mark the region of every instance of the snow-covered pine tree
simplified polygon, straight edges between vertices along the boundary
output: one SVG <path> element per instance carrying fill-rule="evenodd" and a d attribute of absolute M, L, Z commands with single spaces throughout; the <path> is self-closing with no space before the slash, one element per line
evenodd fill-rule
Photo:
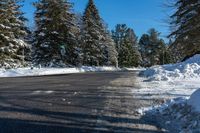
<path fill-rule="evenodd" d="M 102 22 L 102 20 L 96 7 L 93 0 L 89 0 L 88 4 L 85 10 L 83 17 L 82 38 L 83 42 L 82 46 L 83 52 L 83 63 L 84 65 L 97 66 L 104 65 L 106 64 L 105 60 L 106 56 L 105 57 L 104 53 L 106 46 L 105 47 L 106 34 L 104 26 Z"/>
<path fill-rule="evenodd" d="M 129 67 L 136 66 L 140 65 L 141 60 L 141 56 L 139 52 L 138 47 L 137 38 L 133 30 L 129 28 L 124 24 L 118 24 L 115 29 L 115 30 L 112 31 L 113 40 L 114 40 L 116 45 L 117 51 L 119 55 L 118 58 L 120 68 L 121 67 Z"/>
<path fill-rule="evenodd" d="M 34 41 L 33 45 L 34 49 L 34 63 L 36 64 L 40 64 L 43 66 L 49 66 L 54 67 L 70 65 L 77 65 L 79 50 L 77 39 L 77 34 L 79 31 L 75 21 L 75 15 L 71 12 L 72 4 L 66 0 L 39 0 L 38 2 L 34 3 L 34 4 L 36 8 L 35 16 L 36 28 L 34 35 Z"/>
<path fill-rule="evenodd" d="M 170 37 L 174 40 L 175 40 L 173 44 L 170 47 L 171 50 L 174 56 L 174 57 L 178 57 L 176 61 L 180 61 L 187 57 L 189 57 L 195 54 L 196 53 L 200 53 L 200 22 L 200 4 L 199 0 L 175 0 L 175 2 L 174 4 L 176 9 L 175 13 L 171 16 L 171 26 L 172 32 L 169 37 Z"/>
<path fill-rule="evenodd" d="M 27 34 L 25 26 L 25 17 L 24 19 L 23 14 L 20 10 L 21 6 L 19 4 L 20 1 L 16 0 L 0 0 L 0 67 L 9 68 L 22 67 L 26 64 L 24 60 L 24 56 L 25 54 L 24 52 L 28 45 L 25 43 L 24 38 L 26 35 Z"/>
<path fill-rule="evenodd" d="M 77 53 L 78 57 L 77 55 L 76 66 L 77 66 L 81 67 L 83 64 L 83 57 L 82 42 L 83 44 L 82 37 L 83 23 L 83 15 L 80 13 L 76 13 L 75 16 L 75 22 L 79 29 L 79 30 L 76 35 L 77 37 L 77 43 L 78 41 L 77 47 L 78 47 L 77 52 L 78 54 Z"/>
<path fill-rule="evenodd" d="M 117 53 L 116 46 L 114 40 L 113 40 L 110 32 L 108 31 L 107 30 L 106 38 L 104 44 L 105 42 L 105 47 L 106 47 L 104 51 L 106 65 L 111 66 L 119 67 L 118 66 L 118 51 Z"/>

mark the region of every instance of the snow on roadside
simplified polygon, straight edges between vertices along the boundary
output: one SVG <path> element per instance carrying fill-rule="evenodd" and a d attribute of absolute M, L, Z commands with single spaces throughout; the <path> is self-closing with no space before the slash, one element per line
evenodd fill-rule
<path fill-rule="evenodd" d="M 193 93 L 190 98 L 188 102 L 188 106 L 189 104 L 193 109 L 195 111 L 200 113 L 200 89 L 199 89 Z"/>
<path fill-rule="evenodd" d="M 172 64 L 160 66 L 154 66 L 150 68 L 145 69 L 141 69 L 139 76 L 136 81 L 135 84 L 139 88 L 138 90 L 134 89 L 133 88 L 133 93 L 136 94 L 144 96 L 146 95 L 149 98 L 161 98 L 170 99 L 180 97 L 188 97 L 195 91 L 200 87 L 200 81 L 199 83 L 200 75 L 200 55 L 194 55 L 196 56 L 192 57 L 184 62 L 175 64 Z"/>
<path fill-rule="evenodd" d="M 137 93 L 143 96 L 154 99 L 159 98 L 168 99 L 164 104 L 156 106 L 150 107 L 140 108 L 137 112 L 143 115 L 152 115 L 160 122 L 161 126 L 166 128 L 169 132 L 178 133 L 200 133 L 200 89 L 198 89 L 200 86 L 200 55 L 196 55 L 183 62 L 179 63 L 160 66 L 154 66 L 140 72 L 140 76 L 137 80 L 137 86 L 142 89 L 134 90 L 133 89 L 133 93 Z M 174 99 L 170 101 L 169 99 Z"/>
<path fill-rule="evenodd" d="M 139 113 L 145 116 L 146 114 L 147 116 L 149 115 L 153 116 L 156 120 L 160 122 L 160 126 L 166 129 L 170 132 L 177 133 L 199 133 L 200 131 L 200 111 L 199 109 L 200 105 L 199 100 L 200 102 L 200 89 L 199 89 L 193 93 L 189 99 L 189 97 L 185 98 L 178 98 L 171 100 L 169 100 L 165 103 L 164 104 L 153 107 L 148 107 L 139 109 L 138 112 Z"/>
<path fill-rule="evenodd" d="M 76 68 L 35 68 L 33 69 L 29 68 L 25 68 L 9 69 L 0 69 L 0 77 L 12 77 L 29 76 L 33 76 L 50 75 L 67 74 L 72 73 L 78 73 L 89 72 L 93 72 L 110 71 L 117 71 L 122 70 L 114 67 L 92 67 L 82 66 L 84 67 Z"/>
<path fill-rule="evenodd" d="M 175 64 L 172 64 L 160 66 L 154 66 L 142 72 L 142 75 L 148 78 L 149 81 L 166 81 L 183 80 L 191 80 L 191 79 L 195 80 L 199 79 L 200 75 L 200 54 L 199 54 L 192 57 L 184 62 L 179 63 Z"/>

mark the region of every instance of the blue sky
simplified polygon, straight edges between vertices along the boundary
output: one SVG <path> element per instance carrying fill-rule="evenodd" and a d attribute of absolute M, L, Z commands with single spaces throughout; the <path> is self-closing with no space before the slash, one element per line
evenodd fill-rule
<path fill-rule="evenodd" d="M 167 36 L 169 32 L 169 28 L 166 22 L 165 21 L 167 18 L 167 10 L 163 5 L 163 0 L 111 0 L 94 0 L 97 7 L 99 11 L 101 16 L 108 25 L 110 30 L 114 28 L 116 24 L 121 24 L 126 23 L 129 27 L 133 28 L 138 37 L 139 36 L 143 35 L 142 34 L 147 32 L 149 28 L 155 28 L 159 31 L 162 32 L 161 36 L 163 37 Z M 30 20 L 28 24 L 32 26 L 34 22 L 33 19 L 34 8 L 31 3 L 35 1 L 36 0 L 25 0 L 23 11 L 27 14 L 25 14 L 28 19 Z M 76 12 L 83 12 L 88 1 L 89 0 L 70 0 L 74 5 L 74 9 L 72 9 Z"/>

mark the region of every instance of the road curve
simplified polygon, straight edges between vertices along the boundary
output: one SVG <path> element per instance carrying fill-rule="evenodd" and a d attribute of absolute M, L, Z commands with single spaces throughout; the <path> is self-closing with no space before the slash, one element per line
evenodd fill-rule
<path fill-rule="evenodd" d="M 0 78 L 0 133 L 91 133 L 116 133 L 158 133 L 162 132 L 161 129 L 157 128 L 157 123 L 151 118 L 142 117 L 137 113 L 137 109 L 143 106 L 151 105 L 157 100 L 147 100 L 139 98 L 135 98 L 131 91 L 133 89 L 137 89 L 134 84 L 136 75 L 136 72 L 132 71 L 133 72 L 105 72 L 95 73 L 73 74 L 50 76 L 29 77 L 9 78 Z"/>

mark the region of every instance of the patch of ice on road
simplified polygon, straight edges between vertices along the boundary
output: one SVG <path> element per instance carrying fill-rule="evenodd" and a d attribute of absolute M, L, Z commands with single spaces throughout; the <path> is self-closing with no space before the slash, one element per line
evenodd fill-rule
<path fill-rule="evenodd" d="M 54 91 L 44 91 L 45 94 L 49 94 L 54 93 Z"/>
<path fill-rule="evenodd" d="M 53 91 L 46 91 L 36 90 L 38 91 L 33 91 L 32 93 L 33 95 L 46 94 L 51 94 L 55 92 Z"/>
<path fill-rule="evenodd" d="M 35 91 L 31 94 L 39 94 L 43 91 Z"/>
<path fill-rule="evenodd" d="M 62 98 L 62 101 L 66 101 L 66 99 L 64 98 Z"/>

